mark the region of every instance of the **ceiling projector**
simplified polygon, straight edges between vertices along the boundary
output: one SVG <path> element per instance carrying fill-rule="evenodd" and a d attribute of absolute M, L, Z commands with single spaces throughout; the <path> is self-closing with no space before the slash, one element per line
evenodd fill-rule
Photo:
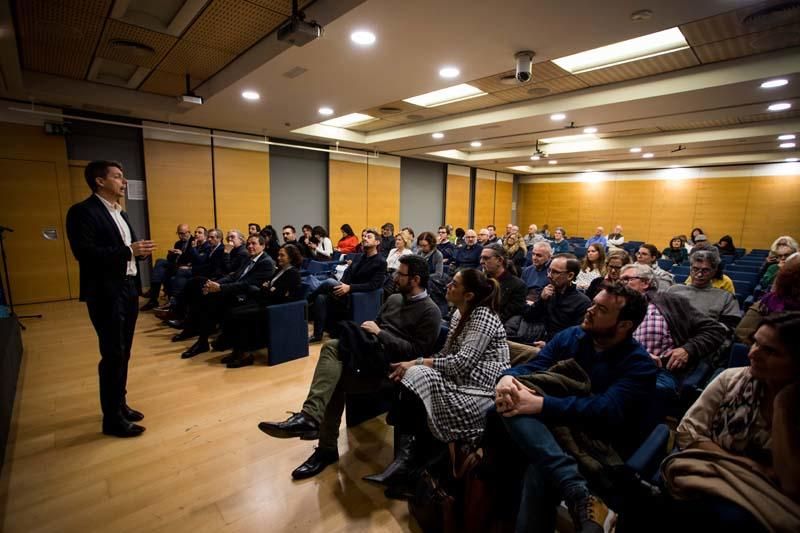
<path fill-rule="evenodd" d="M 284 41 L 296 46 L 303 46 L 320 37 L 323 30 L 321 26 L 314 21 L 308 22 L 297 16 L 292 16 L 277 30 L 277 40 Z"/>

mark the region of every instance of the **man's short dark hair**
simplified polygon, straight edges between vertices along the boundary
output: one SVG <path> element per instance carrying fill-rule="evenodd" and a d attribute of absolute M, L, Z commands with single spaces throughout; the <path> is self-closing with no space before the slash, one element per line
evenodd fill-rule
<path fill-rule="evenodd" d="M 296 230 L 294 226 L 290 225 L 286 225 L 282 227 L 282 230 L 291 229 L 293 233 L 296 233 Z"/>
<path fill-rule="evenodd" d="M 490 250 L 495 256 L 500 258 L 504 260 L 507 258 L 507 253 L 501 244 L 497 243 L 493 243 L 483 247 L 484 250 Z"/>
<path fill-rule="evenodd" d="M 562 258 L 566 259 L 566 266 L 567 272 L 573 273 L 573 279 L 577 278 L 581 268 L 581 263 L 574 254 L 570 253 L 560 253 L 553 256 L 551 260 L 554 260 L 558 258 Z"/>
<path fill-rule="evenodd" d="M 407 265 L 409 277 L 419 276 L 420 280 L 419 284 L 422 289 L 427 289 L 429 278 L 430 276 L 428 263 L 423 257 L 412 254 L 400 256 L 399 263 Z"/>
<path fill-rule="evenodd" d="M 427 231 L 420 234 L 417 238 L 417 242 L 418 244 L 424 241 L 428 242 L 432 250 L 436 249 L 437 245 L 436 241 L 436 237 L 430 232 Z"/>
<path fill-rule="evenodd" d="M 362 230 L 362 234 L 369 233 L 373 235 L 373 236 L 376 240 L 380 240 L 381 238 L 381 234 L 374 228 L 364 228 L 366 229 Z"/>
<path fill-rule="evenodd" d="M 247 242 L 252 239 L 257 239 L 261 246 L 266 246 L 266 240 L 263 235 L 259 234 L 256 234 L 248 236 L 245 242 Z"/>
<path fill-rule="evenodd" d="M 394 226 L 392 223 L 388 222 L 381 226 L 381 230 L 388 230 L 394 233 Z"/>
<path fill-rule="evenodd" d="M 120 162 L 105 160 L 97 160 L 89 163 L 86 167 L 84 173 L 85 181 L 92 191 L 95 192 L 98 186 L 96 182 L 96 178 L 105 178 L 108 172 L 108 167 L 115 167 L 122 171 L 124 170 Z"/>
<path fill-rule="evenodd" d="M 648 307 L 648 303 L 644 295 L 633 289 L 621 284 L 604 284 L 603 288 L 608 294 L 623 298 L 625 302 L 622 309 L 619 312 L 617 323 L 626 320 L 630 320 L 633 324 L 628 336 L 632 335 L 643 321 Z"/>
<path fill-rule="evenodd" d="M 201 225 L 197 225 L 199 226 L 196 226 L 196 230 L 198 229 L 202 229 L 206 235 L 208 232 L 208 231 L 206 227 Z"/>

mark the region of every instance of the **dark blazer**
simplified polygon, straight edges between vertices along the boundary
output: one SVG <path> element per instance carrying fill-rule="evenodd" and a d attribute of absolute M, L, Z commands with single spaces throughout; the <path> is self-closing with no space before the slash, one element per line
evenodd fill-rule
<path fill-rule="evenodd" d="M 352 292 L 368 292 L 382 287 L 386 272 L 386 261 L 380 253 L 370 256 L 363 255 L 346 269 L 342 276 L 342 283 L 350 285 Z"/>
<path fill-rule="evenodd" d="M 181 250 L 182 254 L 176 254 L 173 252 L 168 252 L 166 260 L 175 265 L 181 265 L 188 264 L 189 260 L 189 256 L 184 252 L 188 252 L 191 248 L 194 237 L 191 237 L 186 241 L 178 239 L 175 243 L 172 249 Z"/>
<path fill-rule="evenodd" d="M 249 260 L 235 273 L 231 275 L 225 276 L 217 281 L 221 286 L 221 292 L 224 294 L 235 294 L 254 293 L 259 291 L 262 284 L 272 278 L 275 272 L 275 264 L 265 251 L 246 275 L 242 276 L 242 274 L 251 261 Z"/>
<path fill-rule="evenodd" d="M 203 276 L 212 279 L 217 279 L 229 273 L 225 271 L 224 258 L 225 260 L 224 245 L 220 244 L 215 250 L 210 250 L 204 261 L 192 263 L 192 273 L 196 276 Z"/>
<path fill-rule="evenodd" d="M 66 219 L 67 234 L 71 249 L 80 266 L 80 301 L 97 300 L 103 298 L 114 298 L 122 288 L 127 269 L 127 264 L 131 257 L 131 249 L 124 244 L 117 225 L 100 199 L 94 194 L 85 200 L 70 207 Z M 122 217 L 128 226 L 133 243 L 138 240 L 123 210 Z M 140 289 L 140 281 L 137 273 L 136 284 Z"/>
<path fill-rule="evenodd" d="M 272 280 L 269 287 L 261 287 L 257 299 L 260 304 L 268 306 L 286 303 L 303 299 L 303 290 L 300 273 L 296 268 L 292 267 L 286 271 L 279 277 Z"/>
<path fill-rule="evenodd" d="M 223 269 L 226 274 L 231 275 L 239 271 L 242 267 L 249 260 L 249 255 L 244 244 L 238 247 L 233 249 L 230 253 L 226 254 L 224 252 L 223 263 Z"/>

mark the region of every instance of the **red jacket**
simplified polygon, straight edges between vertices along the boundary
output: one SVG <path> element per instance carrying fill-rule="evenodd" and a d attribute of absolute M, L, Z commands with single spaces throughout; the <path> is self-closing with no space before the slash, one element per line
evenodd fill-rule
<path fill-rule="evenodd" d="M 337 247 L 340 252 L 345 254 L 348 253 L 355 253 L 356 249 L 359 244 L 359 240 L 356 236 L 352 235 L 343 238 L 338 241 Z"/>

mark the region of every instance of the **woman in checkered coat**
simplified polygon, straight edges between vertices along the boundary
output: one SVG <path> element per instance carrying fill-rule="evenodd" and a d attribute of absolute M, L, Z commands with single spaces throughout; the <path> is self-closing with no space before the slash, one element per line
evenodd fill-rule
<path fill-rule="evenodd" d="M 416 437 L 420 438 L 421 425 L 427 418 L 427 427 L 434 438 L 441 442 L 474 443 L 481 435 L 485 426 L 486 411 L 494 404 L 494 388 L 498 378 L 509 365 L 509 352 L 504 328 L 496 312 L 499 301 L 499 285 L 476 269 L 465 269 L 455 275 L 447 289 L 447 300 L 457 307 L 450 324 L 450 332 L 443 350 L 431 357 L 393 364 L 392 378 L 401 382 L 401 420 L 410 416 L 417 419 L 409 422 Z"/>

